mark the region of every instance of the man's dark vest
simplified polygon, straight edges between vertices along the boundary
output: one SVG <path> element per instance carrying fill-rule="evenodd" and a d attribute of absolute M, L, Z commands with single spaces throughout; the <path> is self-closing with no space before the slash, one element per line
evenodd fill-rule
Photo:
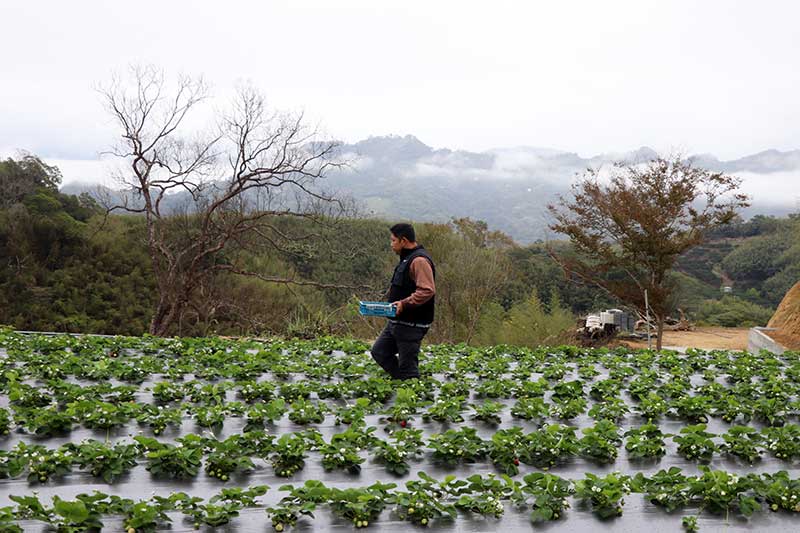
<path fill-rule="evenodd" d="M 411 279 L 409 267 L 412 261 L 418 257 L 423 257 L 430 263 L 435 280 L 435 267 L 432 259 L 421 245 L 413 249 L 401 251 L 400 260 L 394 271 L 388 297 L 389 302 L 401 301 L 411 295 L 416 289 L 416 283 Z M 418 324 L 432 324 L 434 316 L 435 295 L 427 302 L 419 306 L 406 308 L 395 318 L 401 321 Z"/>

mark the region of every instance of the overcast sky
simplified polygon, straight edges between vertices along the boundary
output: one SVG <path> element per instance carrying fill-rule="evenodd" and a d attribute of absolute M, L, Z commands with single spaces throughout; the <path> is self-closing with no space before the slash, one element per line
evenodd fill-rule
<path fill-rule="evenodd" d="M 54 160 L 90 160 L 113 141 L 114 133 L 92 87 L 132 63 L 154 63 L 168 71 L 204 75 L 220 95 L 242 80 L 251 80 L 278 107 L 304 111 L 335 137 L 350 142 L 372 135 L 411 133 L 431 146 L 482 150 L 503 146 L 530 145 L 575 151 L 584 156 L 648 145 L 660 150 L 679 149 L 694 153 L 709 152 L 727 160 L 770 148 L 800 149 L 800 1 L 625 1 L 545 2 L 345 1 L 99 1 L 27 0 L 0 2 L 0 152 L 21 147 Z"/>

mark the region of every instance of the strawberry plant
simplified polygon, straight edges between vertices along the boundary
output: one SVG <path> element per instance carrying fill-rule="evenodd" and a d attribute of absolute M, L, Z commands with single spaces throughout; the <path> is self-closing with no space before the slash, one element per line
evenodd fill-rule
<path fill-rule="evenodd" d="M 424 526 L 428 525 L 432 520 L 440 518 L 454 519 L 457 515 L 456 507 L 443 498 L 444 494 L 438 484 L 426 474 L 420 472 L 420 480 L 406 482 L 407 491 L 399 491 L 394 494 L 394 501 L 396 505 L 396 513 L 402 519 Z"/>
<path fill-rule="evenodd" d="M 31 444 L 31 445 L 20 442 L 15 446 L 14 451 L 17 456 L 21 458 L 27 463 L 28 477 L 28 481 L 36 481 L 43 483 L 54 477 L 62 477 L 71 471 L 73 460 L 72 454 L 69 450 L 63 451 L 59 449 L 55 450 L 48 449 L 40 445 Z"/>
<path fill-rule="evenodd" d="M 142 408 L 136 418 L 139 423 L 149 425 L 156 436 L 164 432 L 167 426 L 179 427 L 182 423 L 183 409 L 179 407 L 167 408 L 146 404 L 141 406 Z"/>
<path fill-rule="evenodd" d="M 9 478 L 16 478 L 24 472 L 27 466 L 28 459 L 16 449 L 11 451 L 0 450 L 0 479 Z"/>
<path fill-rule="evenodd" d="M 9 495 L 9 499 L 17 504 L 15 512 L 16 518 L 20 520 L 38 520 L 46 523 L 50 523 L 52 514 L 50 510 L 45 507 L 39 500 L 37 494 L 28 496 Z"/>
<path fill-rule="evenodd" d="M 205 504 L 197 504 L 183 509 L 183 512 L 191 518 L 197 530 L 199 524 L 204 524 L 215 527 L 227 524 L 233 518 L 239 515 L 239 511 L 244 508 L 257 506 L 258 502 L 255 498 L 264 494 L 268 491 L 268 486 L 257 486 L 246 490 L 238 488 L 225 489 L 219 494 L 214 496 Z"/>
<path fill-rule="evenodd" d="M 550 384 L 546 379 L 540 378 L 539 380 L 535 381 L 526 380 L 516 383 L 512 394 L 517 398 L 542 398 L 546 392 L 550 389 Z M 469 391 L 467 390 L 462 395 L 467 396 Z"/>
<path fill-rule="evenodd" d="M 563 379 L 569 369 L 566 365 L 559 363 L 554 363 L 547 366 L 542 372 L 543 378 L 549 381 L 558 381 Z"/>
<path fill-rule="evenodd" d="M 627 389 L 632 398 L 637 401 L 640 401 L 649 395 L 654 393 L 652 392 L 657 385 L 658 373 L 651 370 L 643 370 L 641 374 L 631 381 L 628 385 Z"/>
<path fill-rule="evenodd" d="M 96 429 L 109 429 L 115 427 L 120 427 L 126 425 L 131 417 L 133 410 L 129 404 L 124 404 L 120 406 L 100 401 L 80 401 L 71 403 L 67 407 L 66 414 L 86 427 Z"/>
<path fill-rule="evenodd" d="M 564 420 L 571 420 L 582 414 L 586 411 L 587 403 L 584 398 L 576 398 L 566 399 L 562 398 L 560 399 L 554 399 L 551 409 L 551 417 L 558 418 Z"/>
<path fill-rule="evenodd" d="M 146 469 L 154 475 L 176 478 L 191 478 L 196 476 L 200 468 L 203 451 L 199 446 L 185 446 L 181 443 L 174 445 L 160 442 L 151 438 L 139 436 L 133 438 L 145 452 L 147 463 Z"/>
<path fill-rule="evenodd" d="M 476 514 L 498 518 L 504 513 L 504 507 L 500 498 L 491 492 L 477 492 L 469 494 L 463 494 L 453 503 L 457 509 Z"/>
<path fill-rule="evenodd" d="M 494 434 L 488 444 L 488 454 L 496 468 L 509 476 L 515 476 L 519 471 L 520 458 L 528 456 L 527 444 L 527 440 L 521 429 L 523 428 L 515 427 L 507 429 L 501 429 Z"/>
<path fill-rule="evenodd" d="M 530 520 L 534 523 L 555 520 L 563 516 L 565 510 L 569 508 L 568 498 L 575 493 L 575 487 L 572 482 L 551 474 L 538 472 L 526 475 L 523 479 L 524 483 L 522 490 L 531 500 L 532 509 Z"/>
<path fill-rule="evenodd" d="M 16 409 L 14 418 L 17 425 L 23 428 L 30 433 L 47 437 L 65 434 L 71 432 L 74 421 L 72 417 L 68 414 L 56 408 L 51 407 L 49 408 L 36 408 Z"/>
<path fill-rule="evenodd" d="M 553 386 L 553 394 L 552 396 L 553 400 L 563 400 L 561 401 L 577 399 L 583 399 L 584 397 L 583 383 L 579 380 L 573 380 L 575 381 L 561 382 Z"/>
<path fill-rule="evenodd" d="M 433 458 L 451 465 L 461 462 L 474 462 L 484 457 L 487 452 L 487 444 L 477 435 L 477 431 L 473 428 L 463 426 L 460 430 L 450 429 L 444 433 L 431 435 L 427 442 L 427 447 L 433 450 Z"/>
<path fill-rule="evenodd" d="M 800 480 L 795 479 L 791 479 L 786 471 L 781 471 L 774 474 L 763 474 L 759 483 L 753 483 L 754 489 L 757 495 L 767 503 L 772 511 L 776 511 L 781 509 L 796 513 L 800 511 Z"/>
<path fill-rule="evenodd" d="M 358 428 L 351 427 L 341 433 L 334 435 L 331 440 L 335 442 L 341 441 L 349 443 L 355 446 L 363 447 L 356 443 L 371 441 L 372 437 L 371 433 L 376 429 L 374 427 L 366 428 L 359 426 Z M 320 431 L 314 427 L 311 427 L 302 431 L 296 432 L 297 435 L 303 438 L 307 445 L 307 450 L 318 450 L 324 446 L 326 442 Z"/>
<path fill-rule="evenodd" d="M 714 413 L 722 418 L 726 422 L 730 423 L 737 419 L 737 418 L 745 422 L 749 421 L 753 415 L 753 409 L 750 403 L 746 403 L 742 401 L 733 393 L 727 393 L 719 399 L 715 401 L 714 408 Z"/>
<path fill-rule="evenodd" d="M 732 510 L 737 510 L 745 516 L 749 516 L 761 506 L 750 492 L 753 487 L 752 478 L 742 477 L 724 471 L 712 470 L 705 466 L 699 466 L 702 475 L 688 479 L 690 491 L 693 497 L 699 497 L 704 507 L 716 512 L 723 512 L 727 515 Z"/>
<path fill-rule="evenodd" d="M 361 468 L 360 464 L 365 461 L 359 454 L 357 449 L 351 445 L 334 443 L 324 445 L 320 450 L 322 457 L 322 465 L 326 470 L 341 469 L 345 470 L 352 474 L 356 474 L 360 472 Z"/>
<path fill-rule="evenodd" d="M 720 445 L 720 450 L 726 453 L 740 458 L 751 464 L 760 458 L 762 452 L 763 440 L 760 433 L 756 429 L 744 426 L 732 426 L 726 433 L 721 435 L 724 442 Z"/>
<path fill-rule="evenodd" d="M 600 374 L 593 364 L 580 364 L 580 362 L 577 366 L 577 373 L 580 378 L 588 381 Z"/>
<path fill-rule="evenodd" d="M 199 406 L 193 409 L 194 411 L 194 418 L 198 426 L 206 428 L 221 427 L 226 419 L 227 411 L 223 405 L 212 405 L 210 406 Z"/>
<path fill-rule="evenodd" d="M 258 403 L 249 408 L 245 414 L 246 422 L 243 432 L 263 430 L 265 423 L 274 423 L 281 419 L 287 411 L 285 400 L 282 398 L 277 398 L 267 403 Z"/>
<path fill-rule="evenodd" d="M 275 396 L 275 385 L 271 382 L 264 382 L 249 381 L 240 383 L 237 392 L 238 396 L 248 403 L 253 403 L 258 401 L 263 402 L 270 402 Z"/>
<path fill-rule="evenodd" d="M 689 379 L 682 376 L 674 376 L 657 388 L 656 393 L 660 396 L 673 400 L 677 400 L 687 396 L 692 387 Z"/>
<path fill-rule="evenodd" d="M 645 499 L 651 503 L 662 507 L 668 512 L 672 512 L 689 504 L 691 500 L 690 489 L 687 478 L 678 467 L 672 467 L 668 470 L 661 470 L 649 478 L 640 473 L 632 479 L 631 484 L 635 491 L 645 493 Z"/>
<path fill-rule="evenodd" d="M 439 388 L 439 396 L 445 398 L 459 396 L 467 398 L 471 392 L 473 384 L 473 381 L 467 378 L 459 376 L 459 379 L 458 379 L 441 384 Z"/>
<path fill-rule="evenodd" d="M 263 431 L 253 431 L 231 436 L 221 442 L 224 448 L 237 449 L 241 454 L 249 456 L 267 457 L 273 448 L 274 442 L 276 437 Z M 213 450 L 214 439 L 209 442 Z"/>
<path fill-rule="evenodd" d="M 499 478 L 494 473 L 490 473 L 483 476 L 479 474 L 474 474 L 463 480 L 456 479 L 455 476 L 447 476 L 440 484 L 444 490 L 453 496 L 460 496 L 466 494 L 490 494 L 494 496 L 498 499 L 504 499 L 515 498 L 518 502 L 524 497 L 521 490 L 521 484 L 515 481 L 508 476 L 501 474 Z"/>
<path fill-rule="evenodd" d="M 181 383 L 169 382 L 158 382 L 152 388 L 152 393 L 153 397 L 157 402 L 164 403 L 169 403 L 175 401 L 183 400 L 187 394 L 187 386 Z"/>
<path fill-rule="evenodd" d="M 289 414 L 289 419 L 296 424 L 304 425 L 312 423 L 320 423 L 324 421 L 326 410 L 324 404 L 316 404 L 303 399 L 299 399 L 291 404 L 292 410 Z"/>
<path fill-rule="evenodd" d="M 210 451 L 206 456 L 204 469 L 209 476 L 217 478 L 222 481 L 227 481 L 233 473 L 240 473 L 252 471 L 256 467 L 246 451 L 241 447 L 241 441 L 235 438 L 235 436 L 223 441 L 212 441 L 210 445 Z"/>
<path fill-rule="evenodd" d="M 362 397 L 367 398 L 376 403 L 384 404 L 393 396 L 395 388 L 391 383 L 382 379 L 375 378 L 371 378 L 366 380 L 354 383 L 354 391 L 355 397 Z"/>
<path fill-rule="evenodd" d="M 371 402 L 368 398 L 357 398 L 353 404 L 348 404 L 335 410 L 334 412 L 335 418 L 335 424 L 350 424 L 357 420 L 363 420 L 366 414 L 374 412 L 374 408 Z"/>
<path fill-rule="evenodd" d="M 422 445 L 422 431 L 408 428 L 394 432 L 391 436 L 394 443 L 379 440 L 375 441 L 374 454 L 375 458 L 384 463 L 388 471 L 397 475 L 405 475 L 410 470 L 410 466 L 408 462 L 409 458 L 416 458 L 421 455 L 420 449 Z"/>
<path fill-rule="evenodd" d="M 574 427 L 558 424 L 549 424 L 527 435 L 527 454 L 523 457 L 524 461 L 540 468 L 548 468 L 553 466 L 562 459 L 578 453 L 578 443 Z"/>
<path fill-rule="evenodd" d="M 283 477 L 290 477 L 296 472 L 304 467 L 307 447 L 305 438 L 302 435 L 292 433 L 282 435 L 275 444 L 273 449 L 273 453 L 270 459 L 271 463 L 276 475 Z"/>
<path fill-rule="evenodd" d="M 502 403 L 489 401 L 487 401 L 479 405 L 472 404 L 470 405 L 475 412 L 471 418 L 476 420 L 480 420 L 488 423 L 498 425 L 501 420 L 500 415 L 504 407 Z"/>
<path fill-rule="evenodd" d="M 143 533 L 154 533 L 161 527 L 172 521 L 162 505 L 146 501 L 137 501 L 124 509 L 124 516 L 123 525 L 128 533 L 134 533 L 138 532 Z"/>
<path fill-rule="evenodd" d="M 707 425 L 703 424 L 697 424 L 684 427 L 680 431 L 680 435 L 676 435 L 672 436 L 672 440 L 678 444 L 678 453 L 689 460 L 694 460 L 709 461 L 718 448 L 712 439 L 715 435 L 705 431 Z"/>
<path fill-rule="evenodd" d="M 602 518 L 609 518 L 622 515 L 625 495 L 630 494 L 629 477 L 615 472 L 602 477 L 589 473 L 584 474 L 586 478 L 576 481 L 576 496 L 591 504 L 592 510 Z"/>
<path fill-rule="evenodd" d="M 35 387 L 22 383 L 11 382 L 8 386 L 8 399 L 11 404 L 23 408 L 41 408 L 51 405 L 52 400 L 49 395 Z"/>
<path fill-rule="evenodd" d="M 669 405 L 660 395 L 653 392 L 650 392 L 646 397 L 642 398 L 638 405 L 637 409 L 641 416 L 648 420 L 656 420 L 666 413 L 669 409 Z"/>
<path fill-rule="evenodd" d="M 95 496 L 79 495 L 77 499 L 72 501 L 62 499 L 58 496 L 53 496 L 53 504 L 51 508 L 46 508 L 37 502 L 14 500 L 30 509 L 38 506 L 42 511 L 36 511 L 36 518 L 46 522 L 58 531 L 71 532 L 85 532 L 101 530 L 104 524 L 101 520 L 102 514 L 95 503 L 96 498 L 103 499 L 107 497 L 104 493 Z"/>
<path fill-rule="evenodd" d="M 216 527 L 228 524 L 231 520 L 239 515 L 239 511 L 244 507 L 240 504 L 235 502 L 225 502 L 223 503 L 215 503 L 197 504 L 190 508 L 183 510 L 184 514 L 190 518 L 194 524 L 194 529 L 199 529 L 202 524 L 207 525 L 212 527 Z"/>
<path fill-rule="evenodd" d="M 762 431 L 764 439 L 765 448 L 771 452 L 777 458 L 787 460 L 800 456 L 800 426 L 793 424 L 788 424 L 782 427 L 772 427 L 766 428 Z"/>
<path fill-rule="evenodd" d="M 395 488 L 396 484 L 388 484 L 376 483 L 365 488 L 331 489 L 328 502 L 332 511 L 339 516 L 352 522 L 357 527 L 367 527 L 370 521 L 374 521 L 380 514 L 391 500 L 389 490 Z"/>
<path fill-rule="evenodd" d="M 608 420 L 613 422 L 622 419 L 630 410 L 625 402 L 619 398 L 610 398 L 610 399 L 597 403 L 590 409 L 588 413 L 590 417 L 596 420 Z"/>
<path fill-rule="evenodd" d="M 594 383 L 590 389 L 589 394 L 591 398 L 599 402 L 604 402 L 619 398 L 619 394 L 622 384 L 620 380 L 614 379 L 606 379 Z"/>
<path fill-rule="evenodd" d="M 664 435 L 658 426 L 652 423 L 647 423 L 637 428 L 633 428 L 624 434 L 627 438 L 625 447 L 630 457 L 639 459 L 648 458 L 661 457 L 666 453 L 664 439 Z"/>
<path fill-rule="evenodd" d="M 290 493 L 280 501 L 282 502 L 312 502 L 318 504 L 324 503 L 328 501 L 330 493 L 330 489 L 324 485 L 321 481 L 315 480 L 307 480 L 301 487 L 295 487 L 291 485 L 282 485 L 278 490 Z"/>
<path fill-rule="evenodd" d="M 388 423 L 384 430 L 390 432 L 397 428 L 401 429 L 407 427 L 413 419 L 413 416 L 417 411 L 416 407 L 405 404 L 395 404 L 388 410 L 389 416 L 385 417 L 381 417 L 380 422 L 388 422 Z"/>
<path fill-rule="evenodd" d="M 511 415 L 517 418 L 526 420 L 543 419 L 547 417 L 549 411 L 547 405 L 541 397 L 522 397 L 515 402 L 511 409 Z"/>
<path fill-rule="evenodd" d="M 0 408 L 0 435 L 8 435 L 10 431 L 12 426 L 12 422 L 11 418 L 7 409 Z"/>
<path fill-rule="evenodd" d="M 602 420 L 596 423 L 594 427 L 586 428 L 582 430 L 583 436 L 578 442 L 579 453 L 584 457 L 599 462 L 612 462 L 618 455 L 618 447 L 621 442 L 617 426 L 607 420 Z"/>
<path fill-rule="evenodd" d="M 23 533 L 23 529 L 18 525 L 14 512 L 14 506 L 7 506 L 5 507 L 0 507 L 0 531 L 7 533 Z"/>
<path fill-rule="evenodd" d="M 92 476 L 101 478 L 107 483 L 112 484 L 136 466 L 140 451 L 135 444 L 118 443 L 113 446 L 91 439 L 77 445 L 71 444 L 64 445 L 66 449 L 72 452 L 75 462 L 80 468 L 89 470 Z"/>
<path fill-rule="evenodd" d="M 478 382 L 475 390 L 478 397 L 487 398 L 507 398 L 511 397 L 513 389 L 515 385 L 514 382 L 508 379 L 485 379 Z"/>
<path fill-rule="evenodd" d="M 677 415 L 691 422 L 698 423 L 704 423 L 708 421 L 708 415 L 711 410 L 711 400 L 708 396 L 685 396 L 677 399 L 672 402 L 672 406 L 675 410 Z"/>
<path fill-rule="evenodd" d="M 786 423 L 788 407 L 787 401 L 781 398 L 771 398 L 761 397 L 756 400 L 753 407 L 755 417 L 762 420 L 771 426 L 781 426 Z"/>
<path fill-rule="evenodd" d="M 357 448 L 358 451 L 371 448 L 377 439 L 374 435 L 376 428 L 372 426 L 368 427 L 363 421 L 359 421 L 352 424 L 341 433 L 334 434 L 331 438 L 331 443 L 338 445 L 343 444 Z M 319 433 L 312 436 L 317 448 L 321 448 L 326 443 Z"/>
<path fill-rule="evenodd" d="M 314 519 L 313 511 L 316 509 L 316 504 L 310 501 L 298 502 L 294 501 L 282 502 L 276 505 L 266 508 L 266 512 L 271 521 L 274 530 L 281 533 L 287 526 L 292 527 L 296 526 L 298 519 L 302 516 L 307 516 Z"/>
<path fill-rule="evenodd" d="M 447 422 L 456 423 L 465 421 L 461 414 L 464 408 L 465 398 L 460 396 L 449 398 L 443 398 L 440 396 L 428 409 L 423 415 L 423 419 L 427 421 L 432 419 L 441 422 Z"/>
<path fill-rule="evenodd" d="M 682 526 L 687 533 L 695 533 L 699 532 L 698 520 L 698 516 L 686 516 L 682 518 Z"/>

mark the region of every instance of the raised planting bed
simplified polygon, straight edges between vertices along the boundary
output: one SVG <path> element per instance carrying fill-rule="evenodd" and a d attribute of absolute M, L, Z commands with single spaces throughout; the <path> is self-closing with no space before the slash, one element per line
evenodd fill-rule
<path fill-rule="evenodd" d="M 230 531 L 305 530 L 344 530 L 376 526 L 389 531 L 407 530 L 410 525 L 438 530 L 525 531 L 547 525 L 548 529 L 588 531 L 760 530 L 795 531 L 800 527 L 800 447 L 799 354 L 756 355 L 745 352 L 688 350 L 684 353 L 600 349 L 428 346 L 422 355 L 420 380 L 393 382 L 371 360 L 364 342 L 335 338 L 300 341 L 251 342 L 216 339 L 113 338 L 29 335 L 0 329 L 0 531 L 93 530 L 181 531 L 225 525 Z"/>

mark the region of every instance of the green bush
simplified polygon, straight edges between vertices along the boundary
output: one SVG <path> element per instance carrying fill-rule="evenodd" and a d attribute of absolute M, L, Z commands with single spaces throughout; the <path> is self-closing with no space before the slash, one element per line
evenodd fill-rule
<path fill-rule="evenodd" d="M 542 303 L 534 289 L 531 295 L 525 300 L 513 306 L 505 315 L 500 323 L 499 318 L 499 306 L 494 306 L 482 317 L 477 338 L 477 344 L 485 344 L 500 343 L 521 346 L 536 346 L 544 344 L 555 344 L 564 333 L 575 326 L 575 319 L 571 311 L 562 306 L 555 292 L 547 306 Z"/>
<path fill-rule="evenodd" d="M 704 325 L 731 327 L 745 327 L 764 326 L 772 316 L 773 310 L 758 305 L 747 301 L 735 296 L 725 296 L 719 300 L 706 300 L 700 305 L 695 318 L 698 323 Z"/>

